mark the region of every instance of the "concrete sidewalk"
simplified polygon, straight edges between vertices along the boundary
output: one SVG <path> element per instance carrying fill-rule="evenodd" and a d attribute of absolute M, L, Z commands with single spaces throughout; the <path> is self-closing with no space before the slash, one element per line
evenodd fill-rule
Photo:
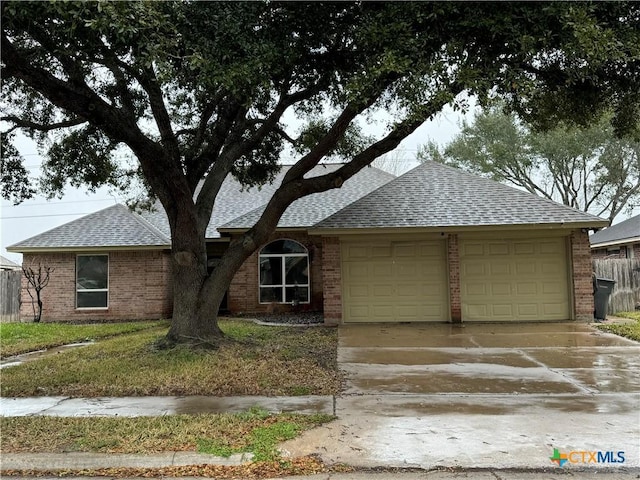
<path fill-rule="evenodd" d="M 201 396 L 162 396 L 157 397 L 112 397 L 90 398 L 49 397 L 0 398 L 0 416 L 12 417 L 21 416 L 61 416 L 66 417 L 111 416 L 127 417 L 206 413 L 237 413 L 244 412 L 254 407 L 259 407 L 273 413 L 293 413 L 310 414 L 321 413 L 331 415 L 335 415 L 335 400 L 333 396 L 306 396 L 284 397 L 246 396 L 218 397 Z"/>

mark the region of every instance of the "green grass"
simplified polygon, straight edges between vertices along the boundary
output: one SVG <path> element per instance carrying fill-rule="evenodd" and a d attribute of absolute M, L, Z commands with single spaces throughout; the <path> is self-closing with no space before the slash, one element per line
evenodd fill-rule
<path fill-rule="evenodd" d="M 2 358 L 28 352 L 40 350 L 67 344 L 100 339 L 117 335 L 139 331 L 169 324 L 167 322 L 157 321 L 147 321 L 145 322 L 109 323 L 99 324 L 84 324 L 80 325 L 57 323 L 6 323 L 0 324 L 0 354 Z"/>
<path fill-rule="evenodd" d="M 619 312 L 614 315 L 621 317 L 636 320 L 635 323 L 621 324 L 603 324 L 597 325 L 600 330 L 616 334 L 640 342 L 640 312 Z"/>
<path fill-rule="evenodd" d="M 168 451 L 196 451 L 222 456 L 228 456 L 234 453 L 245 452 L 255 453 L 254 461 L 272 461 L 279 457 L 277 446 L 278 442 L 292 438 L 309 429 L 331 420 L 329 415 L 270 414 L 261 409 L 253 409 L 243 414 L 220 414 L 174 415 L 155 417 L 116 418 L 112 417 L 16 417 L 0 418 L 2 433 L 0 447 L 3 453 L 30 452 L 70 452 L 135 453 L 154 453 Z"/>
<path fill-rule="evenodd" d="M 28 396 L 59 395 L 75 397 L 172 395 L 266 395 L 335 394 L 340 390 L 341 380 L 336 361 L 337 333 L 336 329 L 314 328 L 296 328 L 261 326 L 241 321 L 221 321 L 220 326 L 234 342 L 225 343 L 216 351 L 196 350 L 179 347 L 169 350 L 156 350 L 152 346 L 166 334 L 166 327 L 158 327 L 106 339 L 87 347 L 46 357 L 2 370 L 1 396 Z"/>

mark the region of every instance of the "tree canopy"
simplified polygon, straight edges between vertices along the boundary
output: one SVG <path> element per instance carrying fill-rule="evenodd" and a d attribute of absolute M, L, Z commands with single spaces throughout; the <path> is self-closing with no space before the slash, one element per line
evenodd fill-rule
<path fill-rule="evenodd" d="M 94 188 L 104 184 L 127 185 L 129 178 L 140 178 L 166 211 L 172 234 L 174 313 L 169 339 L 217 337 L 216 310 L 229 283 L 242 262 L 272 234 L 282 213 L 296 198 L 338 187 L 379 156 L 394 149 L 408 135 L 448 104 L 459 105 L 461 92 L 483 100 L 500 95 L 525 118 L 542 123 L 562 117 L 585 123 L 598 111 L 611 110 L 618 131 L 638 131 L 639 88 L 638 83 L 640 5 L 632 2 L 266 2 L 1 2 L 2 18 L 2 119 L 8 127 L 3 132 L 2 194 L 19 201 L 39 186 L 29 184 L 17 151 L 9 145 L 16 128 L 35 139 L 46 155 L 44 189 L 54 195 L 69 182 Z M 289 147 L 297 159 L 254 227 L 232 242 L 212 275 L 207 273 L 204 232 L 222 182 L 230 173 L 249 186 L 271 180 L 284 149 Z M 370 140 L 360 133 L 363 122 L 378 110 L 391 114 L 384 136 Z M 330 155 L 347 155 L 344 167 L 311 179 L 304 175 Z M 306 126 L 294 132 L 284 120 L 290 111 Z"/>
<path fill-rule="evenodd" d="M 617 138 L 609 116 L 602 117 L 599 122 L 583 127 L 563 122 L 546 131 L 537 131 L 525 123 L 512 112 L 505 112 L 503 103 L 484 109 L 475 115 L 472 122 L 463 121 L 461 131 L 449 144 L 442 146 L 430 141 L 417 152 L 420 160 L 430 159 L 523 188 L 532 193 L 599 216 L 604 216 L 611 220 L 640 199 L 640 142 L 627 137 Z"/>

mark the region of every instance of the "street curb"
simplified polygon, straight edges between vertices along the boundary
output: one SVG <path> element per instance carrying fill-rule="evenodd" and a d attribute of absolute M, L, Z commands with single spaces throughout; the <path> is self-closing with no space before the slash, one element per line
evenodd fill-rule
<path fill-rule="evenodd" d="M 253 457 L 251 453 L 234 454 L 227 458 L 192 452 L 171 452 L 156 454 L 117 454 L 73 452 L 69 453 L 30 453 L 2 454 L 2 471 L 9 470 L 54 470 L 116 468 L 159 468 L 171 466 L 206 465 L 238 466 L 252 461 Z"/>

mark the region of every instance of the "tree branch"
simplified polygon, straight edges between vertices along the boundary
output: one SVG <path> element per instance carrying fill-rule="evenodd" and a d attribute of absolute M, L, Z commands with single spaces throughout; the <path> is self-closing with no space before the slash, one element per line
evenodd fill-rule
<path fill-rule="evenodd" d="M 88 121 L 79 117 L 56 123 L 48 124 L 41 124 L 12 115 L 7 115 L 9 116 L 0 117 L 0 121 L 4 121 L 13 123 L 14 127 L 4 133 L 9 133 L 17 128 L 25 128 L 39 131 L 46 132 L 60 128 L 65 128 L 80 125 Z"/>

